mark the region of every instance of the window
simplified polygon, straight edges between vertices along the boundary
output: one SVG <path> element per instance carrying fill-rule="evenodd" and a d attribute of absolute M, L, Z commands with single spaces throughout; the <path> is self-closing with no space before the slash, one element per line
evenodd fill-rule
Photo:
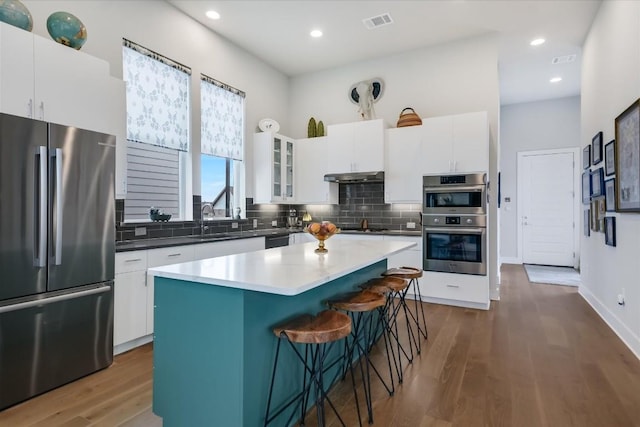
<path fill-rule="evenodd" d="M 123 44 L 123 77 L 126 82 L 127 135 L 128 142 L 127 155 L 127 196 L 125 200 L 125 220 L 148 219 L 149 208 L 154 207 L 172 215 L 173 220 L 184 218 L 185 206 L 185 187 L 183 165 L 189 146 L 189 86 L 191 69 L 132 42 L 124 39 Z"/>
<path fill-rule="evenodd" d="M 202 215 L 203 219 L 224 218 L 244 216 L 244 196 L 237 186 L 242 181 L 244 146 L 244 92 L 238 90 L 205 75 L 201 75 L 201 106 L 202 110 L 201 125 L 201 173 Z"/>

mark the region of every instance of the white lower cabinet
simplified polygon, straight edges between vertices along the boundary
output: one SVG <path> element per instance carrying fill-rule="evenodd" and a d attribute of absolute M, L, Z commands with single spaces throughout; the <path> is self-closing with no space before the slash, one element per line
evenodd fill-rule
<path fill-rule="evenodd" d="M 249 238 L 181 246 L 116 253 L 115 264 L 114 305 L 114 352 L 117 354 L 151 341 L 154 328 L 154 276 L 148 272 L 148 268 L 209 258 L 264 249 L 264 237 Z"/>
<path fill-rule="evenodd" d="M 147 335 L 147 288 L 146 284 L 147 256 L 147 250 L 117 253 L 115 259 L 114 304 L 114 345 L 118 354 L 118 347 L 123 344 Z"/>

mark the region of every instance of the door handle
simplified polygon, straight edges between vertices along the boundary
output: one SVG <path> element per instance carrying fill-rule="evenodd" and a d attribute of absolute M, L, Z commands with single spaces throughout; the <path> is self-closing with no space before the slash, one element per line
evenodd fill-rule
<path fill-rule="evenodd" d="M 47 147 L 43 146 L 39 146 L 35 155 L 36 159 L 36 174 L 35 185 L 34 197 L 35 201 L 34 205 L 36 209 L 34 235 L 34 265 L 37 267 L 46 267 L 46 241 L 47 219 L 47 188 L 48 184 L 47 169 Z"/>
<path fill-rule="evenodd" d="M 61 265 L 62 261 L 62 252 L 63 210 L 64 201 L 62 177 L 63 157 L 62 148 L 56 148 L 53 155 L 55 171 L 55 192 L 52 198 L 52 207 L 55 211 L 55 214 L 52 218 L 54 232 L 53 241 L 54 239 L 53 254 L 55 265 Z"/>

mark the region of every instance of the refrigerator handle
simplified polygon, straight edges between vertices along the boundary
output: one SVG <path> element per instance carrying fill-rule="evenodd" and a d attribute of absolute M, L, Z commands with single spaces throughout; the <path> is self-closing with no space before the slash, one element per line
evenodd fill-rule
<path fill-rule="evenodd" d="M 35 178 L 36 190 L 34 193 L 35 201 L 34 205 L 37 210 L 35 216 L 34 249 L 34 265 L 37 267 L 46 267 L 46 248 L 47 218 L 47 146 L 39 146 L 35 155 L 36 159 L 36 180 Z"/>
<path fill-rule="evenodd" d="M 52 199 L 53 209 L 55 209 L 55 217 L 51 220 L 55 223 L 54 238 L 54 251 L 53 256 L 55 259 L 55 265 L 61 265 L 62 261 L 62 234 L 63 212 L 64 198 L 62 193 L 63 191 L 62 174 L 63 156 L 61 148 L 56 148 L 54 156 L 55 162 L 55 193 Z"/>

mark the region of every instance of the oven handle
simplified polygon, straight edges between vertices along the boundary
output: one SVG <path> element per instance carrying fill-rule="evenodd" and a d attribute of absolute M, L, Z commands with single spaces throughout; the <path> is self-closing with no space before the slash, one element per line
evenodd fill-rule
<path fill-rule="evenodd" d="M 480 192 L 485 191 L 485 185 L 471 186 L 446 186 L 435 186 L 423 187 L 425 192 L 456 192 L 467 191 Z"/>
<path fill-rule="evenodd" d="M 486 233 L 486 228 L 482 228 L 478 227 L 479 228 L 445 227 L 423 227 L 423 232 L 431 232 L 448 233 L 455 232 L 455 234 L 461 234 L 463 233 L 468 234 L 472 234 L 481 235 Z"/>

